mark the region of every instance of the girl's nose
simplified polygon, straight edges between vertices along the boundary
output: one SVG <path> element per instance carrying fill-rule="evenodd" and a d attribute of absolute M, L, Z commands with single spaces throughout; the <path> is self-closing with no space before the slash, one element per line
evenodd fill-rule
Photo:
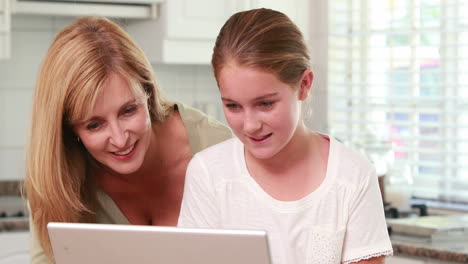
<path fill-rule="evenodd" d="M 248 134 L 253 134 L 261 129 L 262 123 L 260 119 L 253 113 L 246 112 L 245 116 L 244 117 L 244 131 Z"/>

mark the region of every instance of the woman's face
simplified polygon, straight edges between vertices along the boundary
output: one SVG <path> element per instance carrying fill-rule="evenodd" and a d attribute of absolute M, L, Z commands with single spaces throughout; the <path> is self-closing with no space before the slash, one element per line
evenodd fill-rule
<path fill-rule="evenodd" d="M 228 64 L 219 72 L 218 81 L 223 104 L 224 113 L 227 121 L 236 135 L 243 143 L 247 151 L 255 157 L 259 159 L 267 159 L 272 157 L 282 150 L 290 140 L 295 132 L 300 119 L 300 101 L 305 99 L 296 91 L 298 87 L 291 87 L 291 85 L 281 82 L 274 74 L 253 68 L 232 64 Z"/>
<path fill-rule="evenodd" d="M 78 124 L 73 127 L 75 132 L 82 142 L 89 153 L 101 164 L 119 174 L 129 174 L 135 172 L 142 166 L 145 156 L 150 144 L 152 133 L 150 118 L 146 100 L 135 97 L 127 81 L 117 74 L 112 74 L 107 80 L 92 110 L 92 116 L 88 117 L 85 122 Z"/>

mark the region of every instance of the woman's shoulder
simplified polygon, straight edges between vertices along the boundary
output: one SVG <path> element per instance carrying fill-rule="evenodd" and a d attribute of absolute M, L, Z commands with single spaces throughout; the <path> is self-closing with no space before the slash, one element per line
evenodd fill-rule
<path fill-rule="evenodd" d="M 176 103 L 177 107 L 187 132 L 187 135 L 194 154 L 208 147 L 221 142 L 232 137 L 233 135 L 230 129 L 219 121 L 199 110 L 181 103 Z"/>

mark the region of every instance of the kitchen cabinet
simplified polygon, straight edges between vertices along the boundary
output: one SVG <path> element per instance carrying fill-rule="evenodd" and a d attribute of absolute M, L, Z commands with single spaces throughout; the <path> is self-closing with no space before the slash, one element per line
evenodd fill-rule
<path fill-rule="evenodd" d="M 158 3 L 159 3 L 165 0 L 72 0 L 63 1 L 51 0 L 43 0 L 39 1 L 35 0 L 7 0 L 5 1 L 12 1 L 14 14 L 33 15 L 67 16 L 83 16 L 92 15 L 112 17 L 117 18 L 140 19 L 155 18 L 157 11 Z"/>
<path fill-rule="evenodd" d="M 35 0 L 0 0 L 0 59 L 7 59 L 11 57 L 11 16 L 15 14 L 26 15 L 59 16 L 73 17 L 90 15 L 105 16 L 114 18 L 137 19 L 156 19 L 158 11 L 159 3 L 165 0 L 80 0 L 66 1 L 44 0 L 39 1 Z"/>
<path fill-rule="evenodd" d="M 285 13 L 298 25 L 306 36 L 308 36 L 307 20 L 308 0 L 293 0 L 289 1 L 279 0 L 185 0 L 172 0 L 161 3 L 158 20 L 130 21 L 127 26 L 127 30 L 140 46 L 152 63 L 185 64 L 209 64 L 216 36 L 224 23 L 231 15 L 239 11 L 262 7 L 271 8 Z"/>
<path fill-rule="evenodd" d="M 10 0 L 0 0 L 0 59 L 7 59 L 10 57 L 11 29 L 11 4 Z"/>
<path fill-rule="evenodd" d="M 0 232 L 0 263 L 5 264 L 20 264 L 29 263 L 29 232 L 21 231 L 23 232 Z"/>

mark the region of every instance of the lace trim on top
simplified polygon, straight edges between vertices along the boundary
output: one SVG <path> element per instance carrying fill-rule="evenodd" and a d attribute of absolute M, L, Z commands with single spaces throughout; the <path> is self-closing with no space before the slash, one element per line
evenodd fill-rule
<path fill-rule="evenodd" d="M 367 260 L 375 257 L 386 256 L 392 256 L 393 254 L 393 250 L 387 250 L 387 251 L 376 253 L 362 257 L 349 260 L 343 262 L 343 264 L 348 264 L 364 260 Z"/>

